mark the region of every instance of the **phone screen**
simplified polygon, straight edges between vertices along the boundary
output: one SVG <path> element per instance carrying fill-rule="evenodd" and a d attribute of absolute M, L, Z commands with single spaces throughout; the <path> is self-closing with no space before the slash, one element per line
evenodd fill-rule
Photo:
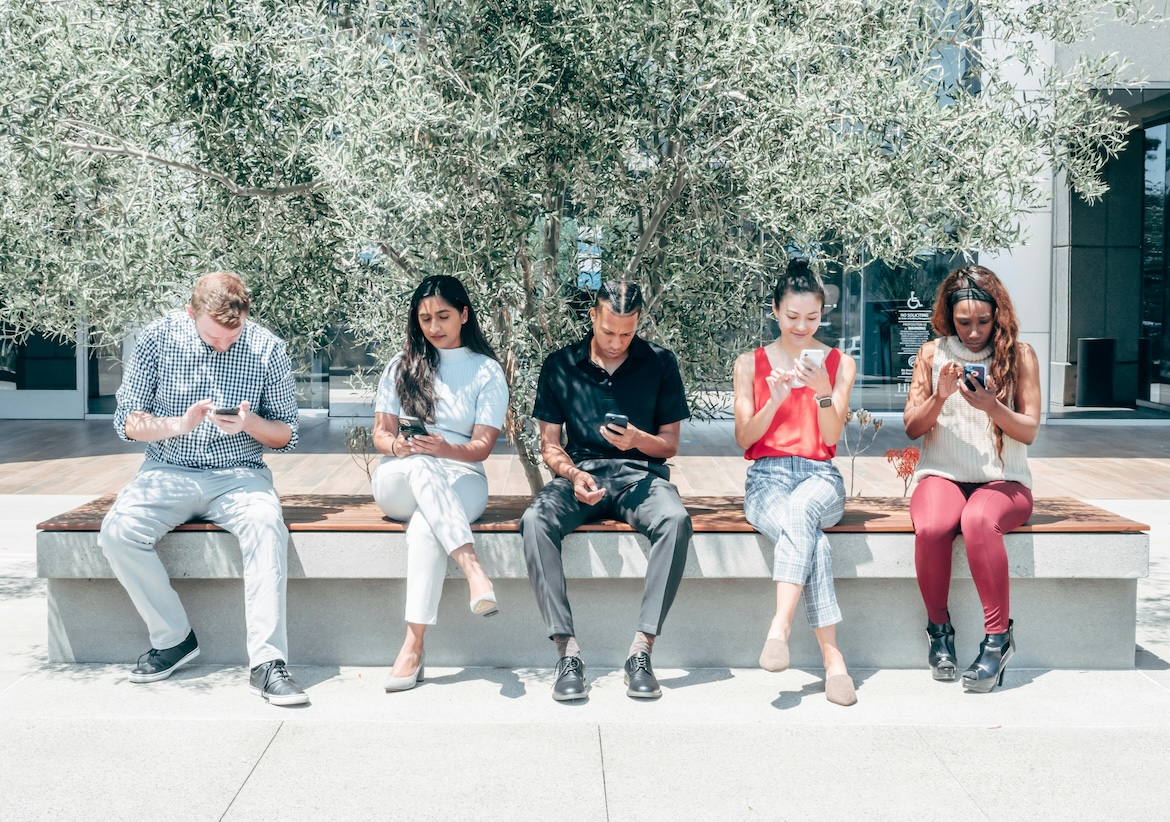
<path fill-rule="evenodd" d="M 213 411 L 214 415 L 228 416 L 239 415 L 239 406 L 229 408 L 218 408 Z"/>

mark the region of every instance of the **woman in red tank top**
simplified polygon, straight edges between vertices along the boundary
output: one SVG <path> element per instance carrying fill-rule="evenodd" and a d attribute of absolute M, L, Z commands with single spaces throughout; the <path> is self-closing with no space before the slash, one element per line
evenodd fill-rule
<path fill-rule="evenodd" d="M 829 543 L 822 530 L 838 522 L 844 511 L 845 491 L 841 476 L 831 460 L 843 429 L 857 367 L 851 357 L 816 340 L 826 296 L 823 285 L 804 259 L 793 259 L 774 290 L 772 308 L 781 332 L 778 340 L 738 357 L 735 366 L 735 435 L 747 458 L 752 461 L 745 487 L 745 513 L 749 523 L 774 544 L 773 578 L 776 582 L 776 608 L 759 664 L 768 671 L 784 671 L 789 665 L 788 640 L 797 605 L 803 592 L 807 617 L 820 647 L 826 672 L 825 690 L 828 701 L 843 705 L 856 703 L 855 687 L 836 642 L 835 625 L 842 620 L 835 594 Z"/>

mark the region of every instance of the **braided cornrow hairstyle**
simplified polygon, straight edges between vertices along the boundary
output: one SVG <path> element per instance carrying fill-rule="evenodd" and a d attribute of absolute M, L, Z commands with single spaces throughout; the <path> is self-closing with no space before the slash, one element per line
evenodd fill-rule
<path fill-rule="evenodd" d="M 602 282 L 596 293 L 594 307 L 598 307 L 603 302 L 608 304 L 612 313 L 619 316 L 639 313 L 644 305 L 643 295 L 638 285 L 630 281 L 609 279 Z"/>

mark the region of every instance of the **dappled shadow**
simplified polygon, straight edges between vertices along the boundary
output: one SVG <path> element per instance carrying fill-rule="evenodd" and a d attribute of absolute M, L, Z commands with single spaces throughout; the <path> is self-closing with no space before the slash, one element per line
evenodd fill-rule
<path fill-rule="evenodd" d="M 29 578 L 23 577 L 0 577 L 0 599 L 23 599 L 45 597 L 45 579 L 33 577 Z"/>
<path fill-rule="evenodd" d="M 249 680 L 249 667 L 237 665 L 187 665 L 174 672 L 169 678 L 152 683 L 131 683 L 128 675 L 138 661 L 130 660 L 124 663 L 42 663 L 33 670 L 55 679 L 83 683 L 105 682 L 115 687 L 132 687 L 136 690 L 157 687 L 177 688 L 191 692 L 208 692 L 229 687 L 247 687 Z M 314 687 L 340 675 L 340 669 L 335 666 L 292 666 L 288 668 L 296 682 L 303 688 Z"/>

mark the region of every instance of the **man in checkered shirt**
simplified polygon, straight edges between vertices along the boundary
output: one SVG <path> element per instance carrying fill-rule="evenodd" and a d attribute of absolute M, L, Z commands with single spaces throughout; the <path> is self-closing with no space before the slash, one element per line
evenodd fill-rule
<path fill-rule="evenodd" d="M 297 445 L 299 421 L 291 363 L 282 340 L 249 320 L 250 294 L 236 274 L 221 272 L 199 278 L 188 306 L 148 325 L 140 335 L 117 394 L 116 430 L 123 439 L 148 443 L 145 461 L 133 483 L 123 489 L 102 524 L 99 544 L 149 630 L 152 646 L 129 675 L 131 683 L 160 681 L 199 655 L 198 643 L 183 607 L 156 552 L 155 541 L 175 527 L 196 517 L 208 520 L 237 536 L 242 551 L 248 652 L 251 668 L 250 688 L 273 705 L 307 704 L 309 698 L 287 672 L 286 590 L 288 533 L 271 474 L 261 458 L 264 447 L 287 452 Z"/>

